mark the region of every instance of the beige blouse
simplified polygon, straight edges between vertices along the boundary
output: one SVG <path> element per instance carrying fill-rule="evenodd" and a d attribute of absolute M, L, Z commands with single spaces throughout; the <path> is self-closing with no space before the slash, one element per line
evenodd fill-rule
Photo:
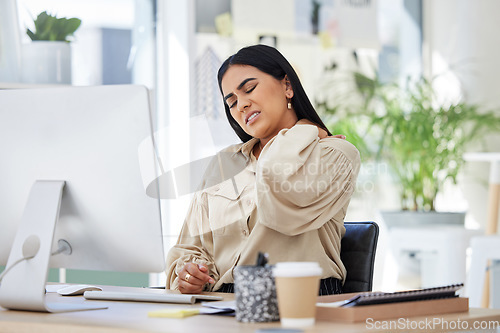
<path fill-rule="evenodd" d="M 281 261 L 317 261 L 323 269 L 323 278 L 332 277 L 344 280 L 346 272 L 340 258 L 340 242 L 345 232 L 343 222 L 360 167 L 359 151 L 349 141 L 330 137 L 319 140 L 317 126 L 301 124 L 282 131 L 265 146 L 257 161 L 253 155 L 252 149 L 259 139 L 252 139 L 245 143 L 229 147 L 217 156 L 210 172 L 205 178 L 203 188 L 194 195 L 177 244 L 170 249 L 167 259 L 167 289 L 178 289 L 178 273 L 187 262 L 202 263 L 207 265 L 216 284 L 205 287 L 209 291 L 217 291 L 223 283 L 233 283 L 233 268 L 238 265 L 254 265 L 259 251 L 268 253 L 270 265 Z"/>

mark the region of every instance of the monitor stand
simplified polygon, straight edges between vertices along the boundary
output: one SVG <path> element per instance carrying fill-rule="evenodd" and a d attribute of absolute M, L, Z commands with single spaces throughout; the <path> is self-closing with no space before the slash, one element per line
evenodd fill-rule
<path fill-rule="evenodd" d="M 26 206 L 15 237 L 7 263 L 6 270 L 19 259 L 34 256 L 29 259 L 23 260 L 11 268 L 0 283 L 0 306 L 7 309 L 46 312 L 65 312 L 108 308 L 84 303 L 79 304 L 60 302 L 47 302 L 45 292 L 52 247 L 55 229 L 59 214 L 63 189 L 66 181 L 38 181 L 32 186 Z"/>

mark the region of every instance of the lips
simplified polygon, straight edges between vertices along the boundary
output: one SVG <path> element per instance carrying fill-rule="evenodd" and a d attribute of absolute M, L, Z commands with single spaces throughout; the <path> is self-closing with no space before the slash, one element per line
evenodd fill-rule
<path fill-rule="evenodd" d="M 247 125 L 252 123 L 259 117 L 260 113 L 260 111 L 252 111 L 248 113 L 245 118 L 245 122 Z"/>

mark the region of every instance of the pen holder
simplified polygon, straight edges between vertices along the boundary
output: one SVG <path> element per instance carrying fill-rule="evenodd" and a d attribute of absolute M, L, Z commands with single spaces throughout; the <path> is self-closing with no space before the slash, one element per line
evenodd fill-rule
<path fill-rule="evenodd" d="M 267 322 L 279 320 L 279 315 L 275 284 L 271 266 L 237 266 L 234 270 L 234 280 L 236 307 L 236 319 L 240 322 Z"/>

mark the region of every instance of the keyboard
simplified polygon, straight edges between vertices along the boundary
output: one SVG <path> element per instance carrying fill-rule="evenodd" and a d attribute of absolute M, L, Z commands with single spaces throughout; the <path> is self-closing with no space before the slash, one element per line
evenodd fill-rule
<path fill-rule="evenodd" d="M 193 304 L 199 301 L 220 301 L 224 298 L 220 296 L 189 294 L 178 294 L 135 292 L 104 291 L 86 291 L 84 294 L 85 299 L 92 300 L 121 301 L 151 302 L 162 303 L 170 303 Z"/>

